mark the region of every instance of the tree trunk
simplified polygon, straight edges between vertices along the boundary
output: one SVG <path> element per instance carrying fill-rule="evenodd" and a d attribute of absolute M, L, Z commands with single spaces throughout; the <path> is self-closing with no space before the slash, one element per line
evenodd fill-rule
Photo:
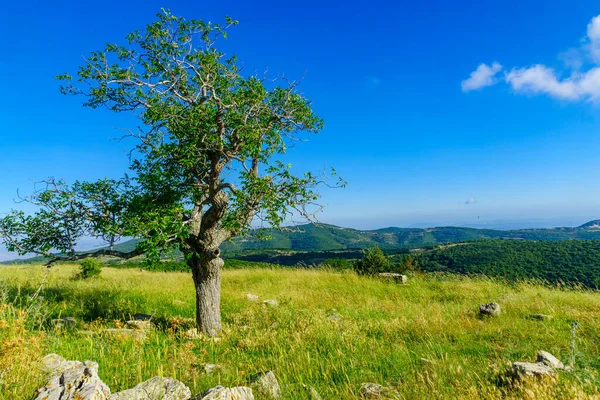
<path fill-rule="evenodd" d="M 198 331 L 212 337 L 220 333 L 221 329 L 220 299 L 221 293 L 221 270 L 224 263 L 220 256 L 220 252 L 218 248 L 211 251 L 206 251 L 197 256 L 193 256 L 188 263 L 191 267 L 196 293 L 196 320 Z"/>

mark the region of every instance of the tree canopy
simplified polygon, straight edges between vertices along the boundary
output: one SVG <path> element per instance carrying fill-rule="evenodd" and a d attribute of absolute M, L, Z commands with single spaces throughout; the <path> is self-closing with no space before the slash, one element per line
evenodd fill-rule
<path fill-rule="evenodd" d="M 136 139 L 136 144 L 131 153 L 131 175 L 118 180 L 106 179 L 95 182 L 76 182 L 71 185 L 56 179 L 46 180 L 33 195 L 22 199 L 39 206 L 39 211 L 31 215 L 15 209 L 0 220 L 0 233 L 9 250 L 22 254 L 33 253 L 49 257 L 51 263 L 58 260 L 86 258 L 91 254 L 76 253 L 78 240 L 87 236 L 105 239 L 110 246 L 91 255 L 109 255 L 126 258 L 142 254 L 156 260 L 166 249 L 177 248 L 183 252 L 194 274 L 199 300 L 217 296 L 202 289 L 201 283 L 212 280 L 212 291 L 219 287 L 220 243 L 247 232 L 253 221 L 259 221 L 266 226 L 280 228 L 291 215 L 310 219 L 319 208 L 317 186 L 326 179 L 309 172 L 298 175 L 278 157 L 305 133 L 317 133 L 323 126 L 323 121 L 312 111 L 310 101 L 297 90 L 298 82 L 282 78 L 270 80 L 257 74 L 245 74 L 236 56 L 229 56 L 215 46 L 237 22 L 226 16 L 224 25 L 195 20 L 187 20 L 164 9 L 144 31 L 135 31 L 127 36 L 125 45 L 107 44 L 104 50 L 91 52 L 74 76 L 67 74 L 59 75 L 61 93 L 83 97 L 83 106 L 136 114 L 141 121 L 140 127 L 129 129 L 126 136 Z M 135 251 L 124 253 L 113 250 L 112 245 L 121 236 L 142 238 Z M 343 186 L 343 181 L 337 181 L 333 186 Z M 212 299 L 208 306 L 215 308 Z"/>

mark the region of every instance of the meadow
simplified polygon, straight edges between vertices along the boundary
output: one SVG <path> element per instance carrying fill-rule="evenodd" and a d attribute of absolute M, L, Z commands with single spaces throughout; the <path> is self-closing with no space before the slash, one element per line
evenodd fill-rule
<path fill-rule="evenodd" d="M 284 399 L 308 399 L 303 384 L 312 386 L 325 399 L 357 399 L 361 383 L 370 382 L 391 386 L 403 399 L 600 398 L 600 293 L 574 288 L 552 288 L 534 283 L 510 283 L 499 280 L 448 275 L 413 274 L 404 286 L 346 272 L 301 269 L 263 268 L 226 269 L 223 274 L 222 309 L 224 329 L 219 338 L 187 338 L 178 327 L 194 316 L 194 292 L 191 276 L 184 272 L 150 272 L 137 269 L 104 268 L 100 276 L 86 280 L 72 280 L 78 266 L 60 263 L 47 273 L 42 265 L 1 266 L 0 273 L 0 399 L 30 399 L 45 382 L 37 364 L 45 354 L 56 353 L 73 360 L 93 360 L 100 364 L 99 374 L 114 393 L 157 375 L 177 378 L 191 388 L 193 395 L 218 384 L 226 386 L 247 385 L 250 374 L 273 369 L 282 387 Z M 513 382 L 508 372 L 513 361 L 534 361 L 538 350 L 547 350 L 568 364 L 571 359 L 571 326 L 578 322 L 574 370 L 560 373 L 556 379 Z M 154 314 L 155 328 L 143 339 L 84 334 L 122 325 L 136 313 Z M 477 306 L 492 301 L 502 304 L 502 314 L 495 318 L 480 318 Z M 77 318 L 76 330 L 53 328 L 51 319 L 67 316 Z M 248 300 L 248 293 L 280 302 L 274 307 Z M 203 367 L 206 363 L 222 365 L 222 369 L 208 375 Z M 539 313 L 553 315 L 551 320 L 533 320 L 528 316 Z M 43 289 L 34 295 L 45 278 Z"/>

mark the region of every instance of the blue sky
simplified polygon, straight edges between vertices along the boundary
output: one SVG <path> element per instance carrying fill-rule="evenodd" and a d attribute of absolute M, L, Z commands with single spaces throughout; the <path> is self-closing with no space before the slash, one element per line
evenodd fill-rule
<path fill-rule="evenodd" d="M 126 151 L 133 143 L 113 140 L 122 134 L 117 128 L 135 127 L 136 122 L 127 116 L 81 108 L 80 99 L 60 96 L 54 75 L 75 71 L 83 56 L 109 42 L 121 42 L 127 33 L 152 21 L 161 7 L 169 8 L 177 15 L 220 22 L 225 14 L 241 21 L 222 48 L 239 56 L 247 71 L 270 72 L 304 80 L 301 89 L 327 123 L 324 131 L 292 149 L 287 158 L 300 170 L 318 170 L 333 165 L 349 184 L 345 190 L 324 190 L 322 221 L 357 228 L 424 225 L 521 225 L 526 226 L 575 225 L 600 216 L 600 71 L 600 18 L 600 5 L 593 1 L 528 1 L 479 2 L 461 1 L 390 2 L 386 1 L 224 2 L 157 1 L 54 2 L 26 1 L 5 3 L 0 21 L 0 74 L 3 78 L 0 114 L 2 133 L 0 160 L 0 212 L 13 208 L 16 191 L 31 192 L 34 182 L 49 176 L 71 180 L 121 176 L 127 169 Z"/>

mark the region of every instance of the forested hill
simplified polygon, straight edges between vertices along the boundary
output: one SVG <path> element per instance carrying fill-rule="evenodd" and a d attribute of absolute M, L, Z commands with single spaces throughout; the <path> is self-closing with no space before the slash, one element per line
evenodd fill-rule
<path fill-rule="evenodd" d="M 600 220 L 594 220 L 578 227 L 570 227 L 543 229 L 503 230 L 482 229 L 459 227 L 413 228 L 399 228 L 393 227 L 375 230 L 359 230 L 326 224 L 308 224 L 297 226 L 288 231 L 269 231 L 263 232 L 272 237 L 267 240 L 259 240 L 254 236 L 239 238 L 224 244 L 222 248 L 226 254 L 246 250 L 275 250 L 313 251 L 359 249 L 369 248 L 376 245 L 385 250 L 400 249 L 412 249 L 433 246 L 437 244 L 462 242 L 483 239 L 515 239 L 545 241 L 584 240 L 600 240 Z M 137 243 L 135 239 L 114 246 L 117 250 L 130 251 L 134 249 Z M 35 257 L 33 260 L 42 260 Z"/>
<path fill-rule="evenodd" d="M 303 251 L 338 250 L 343 249 L 368 248 L 376 245 L 383 249 L 416 248 L 445 243 L 460 242 L 481 239 L 515 239 L 545 241 L 584 240 L 600 240 L 600 220 L 590 222 L 578 227 L 572 227 L 541 229 L 512 230 L 508 231 L 459 227 L 441 227 L 421 229 L 417 228 L 397 228 L 393 227 L 376 230 L 358 230 L 325 224 L 316 225 L 312 224 L 302 225 L 295 228 L 290 232 L 268 232 L 272 239 L 265 241 L 260 241 L 252 237 L 237 239 L 225 245 L 223 250 L 276 249 L 285 249 Z"/>
<path fill-rule="evenodd" d="M 555 283 L 561 282 L 570 283 L 578 283 L 589 288 L 600 289 L 600 241 L 585 241 L 537 242 L 518 240 L 482 240 L 474 242 L 442 247 L 434 250 L 413 255 L 420 270 L 431 272 L 438 272 L 442 271 L 463 274 L 480 274 L 488 276 L 498 276 L 508 279 L 535 279 Z"/>

